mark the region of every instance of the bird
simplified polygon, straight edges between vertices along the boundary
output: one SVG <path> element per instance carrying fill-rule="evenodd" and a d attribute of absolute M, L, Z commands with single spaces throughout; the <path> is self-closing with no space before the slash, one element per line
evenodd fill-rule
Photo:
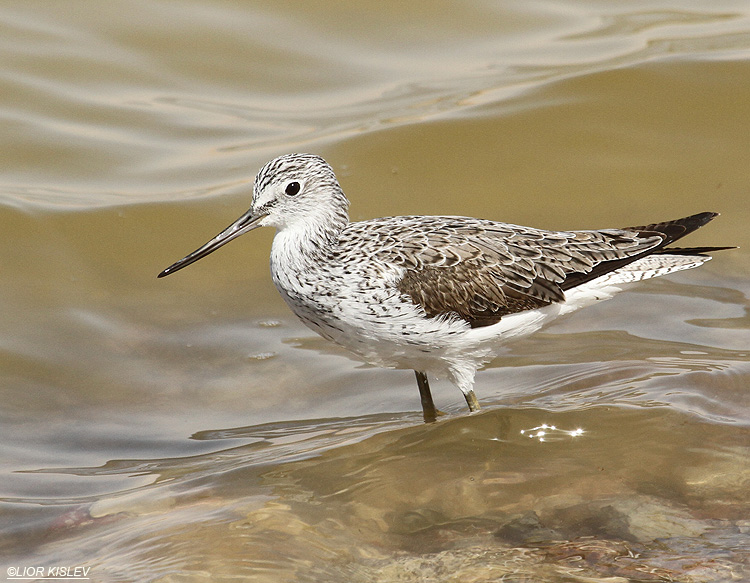
<path fill-rule="evenodd" d="M 553 231 L 461 216 L 398 216 L 351 222 L 348 213 L 349 203 L 330 164 L 315 154 L 291 153 L 273 159 L 260 169 L 254 181 L 251 208 L 200 248 L 158 273 L 163 278 L 201 259 L 241 235 L 263 226 L 276 228 L 270 251 L 270 270 L 274 284 L 289 307 L 303 323 L 323 337 L 347 349 L 364 362 L 381 367 L 414 370 L 425 422 L 434 422 L 441 413 L 435 406 L 427 377 L 447 378 L 462 392 L 471 413 L 481 408 L 473 390 L 476 371 L 497 355 L 506 342 L 531 334 L 555 318 L 609 297 L 634 282 L 698 266 L 712 258 L 708 253 L 732 247 L 671 247 L 674 242 L 714 219 L 719 213 L 704 212 L 675 220 L 633 227 L 593 230 Z"/>

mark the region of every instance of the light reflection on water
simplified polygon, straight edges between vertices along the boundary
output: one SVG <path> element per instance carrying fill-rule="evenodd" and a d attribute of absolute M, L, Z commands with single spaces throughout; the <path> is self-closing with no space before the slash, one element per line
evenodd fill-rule
<path fill-rule="evenodd" d="M 362 367 L 302 327 L 283 306 L 267 276 L 269 233 L 256 235 L 169 282 L 154 279 L 159 270 L 215 233 L 249 204 L 249 179 L 261 163 L 283 152 L 310 149 L 330 158 L 352 200 L 352 218 L 414 213 L 467 214 L 553 228 L 606 227 L 717 209 L 723 215 L 691 239 L 693 244 L 750 246 L 747 223 L 750 15 L 745 2 L 727 0 L 693 7 L 667 0 L 628 7 L 621 3 L 385 4 L 364 9 L 359 3 L 280 3 L 263 7 L 230 2 L 102 3 L 97 10 L 73 10 L 68 1 L 0 8 L 4 139 L 0 145 L 0 230 L 4 239 L 0 293 L 0 551 L 15 566 L 87 565 L 95 581 L 541 581 L 672 580 L 695 582 L 747 579 L 750 431 L 747 252 L 726 252 L 699 270 L 652 282 L 574 315 L 517 344 L 476 376 L 482 412 L 468 416 L 461 395 L 447 383 L 434 383 L 436 402 L 447 414 L 434 425 L 422 425 L 412 373 Z"/>
<path fill-rule="evenodd" d="M 418 415 L 311 421 L 206 432 L 193 437 L 219 445 L 213 452 L 185 458 L 113 461 L 100 468 L 58 469 L 56 473 L 93 477 L 115 473 L 155 477 L 152 485 L 79 503 L 66 512 L 47 513 L 33 539 L 36 548 L 41 540 L 51 561 L 72 550 L 64 542 L 74 536 L 77 556 L 86 558 L 99 576 L 128 579 L 148 575 L 158 580 L 177 567 L 187 578 L 200 577 L 209 559 L 212 580 L 222 580 L 237 569 L 270 580 L 310 580 L 325 575 L 331 581 L 376 580 L 383 567 L 400 580 L 423 580 L 414 565 L 426 560 L 428 570 L 451 565 L 458 575 L 489 580 L 500 575 L 562 581 L 572 566 L 584 577 L 631 576 L 649 568 L 667 576 L 729 576 L 748 549 L 741 533 L 746 512 L 747 448 L 727 442 L 724 430 L 663 407 L 646 410 L 594 406 L 588 410 L 559 413 L 535 409 L 493 409 L 469 416 L 452 416 L 432 425 L 415 424 Z M 574 439 L 528 440 L 527 429 L 586 426 Z M 21 535 L 9 552 L 17 554 L 30 543 Z M 576 562 L 556 561 L 562 557 L 583 556 Z M 689 569 L 684 553 L 692 546 Z M 680 447 L 675 451 L 674 434 L 680 435 Z"/>

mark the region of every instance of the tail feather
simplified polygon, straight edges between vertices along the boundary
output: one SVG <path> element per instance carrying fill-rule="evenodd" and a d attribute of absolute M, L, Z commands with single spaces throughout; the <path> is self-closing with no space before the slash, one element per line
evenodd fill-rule
<path fill-rule="evenodd" d="M 696 230 L 709 222 L 719 215 L 719 213 L 713 212 L 704 212 L 679 219 L 641 226 L 631 227 L 627 227 L 622 230 L 635 231 L 642 236 L 649 236 L 655 233 L 662 235 L 664 239 L 657 249 L 661 249 Z M 650 250 L 651 254 L 657 250 Z"/>
<path fill-rule="evenodd" d="M 685 255 L 698 256 L 713 252 L 725 250 L 736 249 L 736 246 L 722 246 L 710 247 L 666 247 L 657 252 L 658 254 Z"/>
<path fill-rule="evenodd" d="M 618 269 L 607 273 L 594 281 L 599 285 L 615 285 L 634 282 L 669 274 L 674 272 L 697 267 L 710 260 L 712 256 L 702 255 L 656 254 L 652 254 L 641 258 Z"/>
<path fill-rule="evenodd" d="M 656 268 L 651 265 L 638 277 L 642 279 L 664 274 L 673 271 L 695 267 L 711 257 L 705 253 L 734 248 L 732 247 L 711 247 L 669 248 L 668 245 L 691 233 L 709 222 L 720 214 L 713 212 L 704 212 L 679 219 L 642 226 L 628 227 L 621 230 L 635 232 L 641 237 L 653 237 L 657 235 L 662 237 L 662 241 L 657 245 L 642 252 L 625 258 L 599 263 L 586 273 L 575 272 L 569 274 L 561 285 L 561 289 L 566 291 L 610 273 L 618 271 L 632 264 L 637 264 L 629 270 L 631 274 L 641 271 L 648 262 L 642 261 L 648 257 L 679 256 L 685 258 L 691 257 L 696 258 L 696 262 L 684 261 L 675 261 L 673 268 L 669 266 L 672 262 L 667 260 L 666 264 Z M 704 258 L 698 262 L 697 258 Z"/>

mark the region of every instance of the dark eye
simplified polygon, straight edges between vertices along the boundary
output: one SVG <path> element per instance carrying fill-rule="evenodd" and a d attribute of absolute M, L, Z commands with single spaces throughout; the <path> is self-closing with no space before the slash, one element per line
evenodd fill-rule
<path fill-rule="evenodd" d="M 285 193 L 289 196 L 293 196 L 297 195 L 300 191 L 301 186 L 299 182 L 294 181 L 287 184 L 285 189 Z"/>

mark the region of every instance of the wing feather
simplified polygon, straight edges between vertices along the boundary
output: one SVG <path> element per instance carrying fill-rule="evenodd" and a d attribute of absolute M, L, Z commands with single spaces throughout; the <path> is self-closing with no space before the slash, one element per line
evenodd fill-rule
<path fill-rule="evenodd" d="M 367 247 L 374 259 L 403 267 L 404 273 L 397 285 L 401 293 L 423 309 L 428 317 L 458 316 L 474 327 L 486 326 L 497 322 L 505 315 L 564 301 L 566 290 L 655 252 L 710 220 L 714 213 L 703 213 L 686 219 L 630 228 L 564 232 L 550 231 L 463 217 L 395 217 L 350 224 L 342 235 L 340 249 Z"/>

